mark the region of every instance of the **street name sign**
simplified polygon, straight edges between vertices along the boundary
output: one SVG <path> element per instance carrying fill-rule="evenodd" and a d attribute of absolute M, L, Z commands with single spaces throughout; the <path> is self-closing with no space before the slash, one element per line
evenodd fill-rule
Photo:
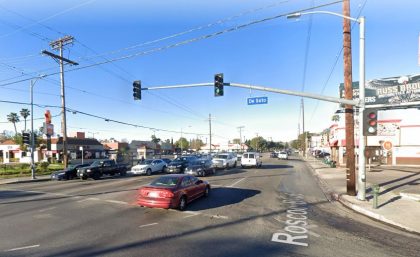
<path fill-rule="evenodd" d="M 248 105 L 264 104 L 268 104 L 268 97 L 251 97 L 253 98 L 248 98 L 247 101 Z"/>

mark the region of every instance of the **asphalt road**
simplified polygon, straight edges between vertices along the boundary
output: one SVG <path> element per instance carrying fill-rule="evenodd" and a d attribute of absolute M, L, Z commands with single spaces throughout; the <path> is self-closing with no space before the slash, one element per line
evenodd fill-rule
<path fill-rule="evenodd" d="M 132 177 L 110 177 L 95 181 L 50 181 L 9 184 L 0 186 L 0 256 L 208 256 L 400 256 L 417 256 L 420 251 L 419 237 L 370 220 L 343 207 L 338 203 L 329 201 L 320 188 L 305 163 L 296 157 L 289 160 L 264 159 L 263 167 L 258 169 L 235 169 L 219 171 L 217 175 L 204 178 L 212 184 L 211 196 L 192 202 L 183 213 L 175 210 L 153 209 L 135 206 L 136 190 L 140 185 L 146 184 L 159 175 Z"/>

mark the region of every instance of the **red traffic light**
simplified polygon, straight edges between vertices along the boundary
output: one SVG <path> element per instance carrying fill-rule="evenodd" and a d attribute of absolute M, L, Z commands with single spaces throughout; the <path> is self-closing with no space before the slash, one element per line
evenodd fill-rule
<path fill-rule="evenodd" d="M 377 114 L 375 112 L 371 112 L 368 114 L 368 118 L 371 119 L 376 119 L 377 117 L 376 118 Z"/>

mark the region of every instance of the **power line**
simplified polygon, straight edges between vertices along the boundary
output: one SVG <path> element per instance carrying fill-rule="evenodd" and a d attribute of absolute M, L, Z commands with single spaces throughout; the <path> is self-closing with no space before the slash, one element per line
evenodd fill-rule
<path fill-rule="evenodd" d="M 235 15 L 222 19 L 218 20 L 214 22 L 203 25 L 184 31 L 177 33 L 161 38 L 145 42 L 131 46 L 107 52 L 94 56 L 89 56 L 85 58 L 92 58 L 107 55 L 109 55 L 141 47 L 148 45 L 153 44 L 166 40 L 170 39 L 191 33 L 192 32 L 210 28 L 216 25 L 220 25 L 227 22 L 240 17 L 256 12 L 266 9 L 278 6 L 278 5 L 283 4 L 287 2 L 289 2 L 289 0 L 285 1 L 282 1 L 278 3 L 271 4 L 266 6 L 253 9 L 245 11 Z"/>
<path fill-rule="evenodd" d="M 105 61 L 83 66 L 67 70 L 67 72 L 75 71 L 93 67 L 114 62 L 150 54 L 177 47 L 202 40 L 211 38 L 242 29 L 254 25 L 284 17 L 292 13 L 308 11 L 332 5 L 343 2 L 341 1 L 336 1 L 310 8 L 303 9 L 291 12 L 281 14 L 253 21 L 223 30 L 209 34 L 186 40 L 182 41 L 172 44 L 160 47 L 154 48 L 150 50 L 138 52 L 133 54 L 123 56 L 111 59 Z M 19 80 L 19 81 L 2 84 L 0 86 L 4 86 L 21 82 L 29 80 L 33 78 L 27 78 L 29 79 Z M 59 74 L 59 72 L 54 72 L 46 75 L 49 76 Z"/>
<path fill-rule="evenodd" d="M 207 135 L 207 133 L 188 132 L 184 132 L 159 128 L 146 126 L 138 124 L 121 121 L 89 113 L 71 108 L 66 107 L 66 112 L 70 112 L 74 114 L 80 114 L 91 117 L 103 120 L 109 122 L 130 126 L 137 128 L 151 129 L 153 130 L 165 132 L 181 134 L 180 133 L 186 134 L 199 135 Z M 13 104 L 24 105 L 30 105 L 30 103 L 21 102 L 4 100 L 0 100 L 0 102 Z M 61 106 L 53 105 L 47 105 L 35 104 L 33 105 L 38 107 L 45 108 L 62 108 Z"/>
<path fill-rule="evenodd" d="M 332 66 L 328 76 L 325 82 L 321 91 L 321 94 L 323 94 L 326 88 L 326 87 L 330 80 L 338 62 L 343 51 L 343 45 L 340 49 Z M 315 107 L 313 110 L 310 121 L 311 123 L 319 106 L 319 101 L 320 103 L 319 99 L 316 103 Z M 364 2 L 361 6 L 357 15 L 357 19 L 359 18 L 364 8 L 367 3 L 367 0 L 364 0 Z M 356 22 L 354 22 L 353 21 L 351 30 L 353 30 L 355 26 L 354 26 Z"/>

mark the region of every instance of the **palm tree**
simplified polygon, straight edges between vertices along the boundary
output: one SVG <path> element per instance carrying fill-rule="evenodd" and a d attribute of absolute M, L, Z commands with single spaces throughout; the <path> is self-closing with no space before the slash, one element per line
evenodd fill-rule
<path fill-rule="evenodd" d="M 13 112 L 7 115 L 7 120 L 12 123 L 13 123 L 15 131 L 15 135 L 17 135 L 16 123 L 20 121 L 19 118 L 19 116 L 17 115 L 18 114 Z"/>
<path fill-rule="evenodd" d="M 28 109 L 24 108 L 20 111 L 20 115 L 24 118 L 24 129 L 26 132 L 26 124 L 27 118 L 30 114 L 30 111 Z"/>

